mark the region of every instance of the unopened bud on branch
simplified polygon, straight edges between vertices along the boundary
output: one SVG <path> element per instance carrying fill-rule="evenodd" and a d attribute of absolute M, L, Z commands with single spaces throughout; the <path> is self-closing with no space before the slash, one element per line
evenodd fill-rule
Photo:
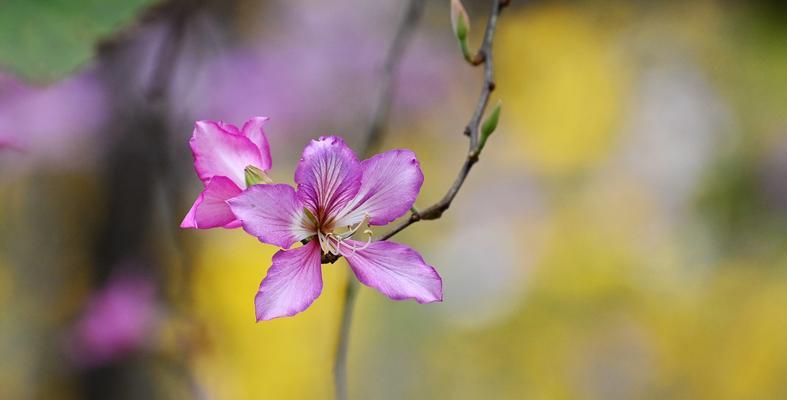
<path fill-rule="evenodd" d="M 466 41 L 469 30 L 469 18 L 460 0 L 451 0 L 451 22 L 453 31 L 456 37 L 461 41 Z"/>
<path fill-rule="evenodd" d="M 499 100 L 498 102 L 489 115 L 483 123 L 481 129 L 479 148 L 483 149 L 489 136 L 494 132 L 497 126 L 501 109 L 501 103 Z"/>
<path fill-rule="evenodd" d="M 468 33 L 470 28 L 468 15 L 460 0 L 451 0 L 451 22 L 453 31 L 459 43 L 462 52 L 465 59 L 469 60 L 472 58 L 470 54 L 467 42 Z"/>

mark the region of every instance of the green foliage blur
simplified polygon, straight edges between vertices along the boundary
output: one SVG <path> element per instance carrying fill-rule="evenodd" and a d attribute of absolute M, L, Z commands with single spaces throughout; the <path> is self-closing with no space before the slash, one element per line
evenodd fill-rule
<path fill-rule="evenodd" d="M 155 0 L 48 0 L 40 1 L 18 0 L 6 0 L 0 3 L 0 67 L 34 82 L 41 83 L 49 83 L 66 76 L 85 64 L 93 57 L 95 44 L 133 20 L 145 6 L 153 4 Z"/>

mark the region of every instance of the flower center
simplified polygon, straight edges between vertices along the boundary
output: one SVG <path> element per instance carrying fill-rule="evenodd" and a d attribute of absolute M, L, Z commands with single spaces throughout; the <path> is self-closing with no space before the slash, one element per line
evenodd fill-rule
<path fill-rule="evenodd" d="M 372 239 L 372 232 L 369 228 L 368 222 L 370 217 L 367 213 L 361 222 L 353 226 L 348 226 L 346 231 L 339 233 L 333 228 L 329 228 L 327 232 L 323 232 L 323 229 L 317 229 L 317 235 L 322 251 L 327 254 L 339 255 L 341 246 L 351 249 L 353 252 L 367 248 L 370 244 Z M 350 238 L 356 233 L 361 230 L 363 226 L 367 227 L 361 232 L 367 236 L 367 242 L 361 247 L 357 247 L 345 241 Z"/>

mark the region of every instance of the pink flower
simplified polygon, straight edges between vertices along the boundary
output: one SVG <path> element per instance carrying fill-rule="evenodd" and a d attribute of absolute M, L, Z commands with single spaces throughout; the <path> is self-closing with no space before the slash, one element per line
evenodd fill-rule
<path fill-rule="evenodd" d="M 90 367 L 104 364 L 140 348 L 153 330 L 156 310 L 154 302 L 155 290 L 152 282 L 143 277 L 126 273 L 113 277 L 107 285 L 91 297 L 83 314 L 75 324 L 70 343 L 70 350 L 75 361 L 84 366 Z"/>
<path fill-rule="evenodd" d="M 262 126 L 268 119 L 267 117 L 254 117 L 246 122 L 241 129 L 227 123 L 212 121 L 197 121 L 190 143 L 194 159 L 195 169 L 205 188 L 196 200 L 181 224 L 181 228 L 195 228 L 202 229 L 218 227 L 231 228 L 239 227 L 240 223 L 235 217 L 226 203 L 227 200 L 239 194 L 246 188 L 245 173 L 246 166 L 252 166 L 264 171 L 270 170 L 272 164 L 269 145 Z"/>
<path fill-rule="evenodd" d="M 320 294 L 322 289 L 321 256 L 327 253 L 344 256 L 360 282 L 376 289 L 393 300 L 415 299 L 419 303 L 442 301 L 442 281 L 437 273 L 415 250 L 403 245 L 387 241 L 371 241 L 370 225 L 384 225 L 405 214 L 412 206 L 423 182 L 423 175 L 414 153 L 408 150 L 391 150 L 362 161 L 338 137 L 322 137 L 306 146 L 295 173 L 297 189 L 285 184 L 271 184 L 253 185 L 227 202 L 245 230 L 263 242 L 287 249 L 297 242 L 308 240 L 304 245 L 290 250 L 281 250 L 274 255 L 271 266 L 255 298 L 256 316 L 258 321 L 293 315 L 306 309 Z M 370 237 L 368 242 L 352 241 L 351 236 L 362 229 Z"/>

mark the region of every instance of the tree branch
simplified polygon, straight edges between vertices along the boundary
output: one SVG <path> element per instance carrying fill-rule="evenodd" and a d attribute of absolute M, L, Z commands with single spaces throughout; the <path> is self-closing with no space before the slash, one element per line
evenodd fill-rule
<path fill-rule="evenodd" d="M 400 22 L 386 57 L 381 76 L 381 87 L 376 104 L 375 112 L 368 127 L 361 154 L 368 157 L 379 146 L 387 127 L 392 102 L 394 95 L 394 83 L 403 54 L 423 13 L 424 0 L 410 0 L 406 11 Z M 357 294 L 357 282 L 348 274 L 345 296 L 339 329 L 334 366 L 334 379 L 336 395 L 336 399 L 343 400 L 347 398 L 347 353 L 354 301 Z M 323 256 L 322 263 L 333 263 L 339 259 L 328 254 Z"/>
<path fill-rule="evenodd" d="M 488 105 L 491 94 L 495 89 L 494 72 L 493 45 L 498 19 L 503 8 L 510 4 L 510 0 L 494 0 L 482 43 L 471 64 L 475 66 L 484 65 L 484 80 L 479 98 L 472 116 L 462 132 L 469 137 L 469 148 L 467 156 L 452 185 L 441 199 L 432 205 L 420 211 L 412 209 L 409 218 L 400 223 L 384 235 L 380 236 L 377 240 L 387 240 L 413 224 L 423 220 L 432 220 L 439 219 L 452 203 L 465 181 L 474 164 L 478 161 L 482 149 L 480 145 L 480 127 L 484 113 Z M 367 143 L 378 143 L 381 133 L 370 129 L 369 136 L 375 138 L 367 140 Z M 334 263 L 341 257 L 329 254 L 323 257 L 323 263 Z M 387 116 L 387 110 L 383 117 Z M 366 151 L 371 149 L 367 146 Z"/>
<path fill-rule="evenodd" d="M 464 134 L 470 137 L 467 157 L 452 185 L 441 199 L 434 204 L 421 211 L 412 209 L 410 217 L 379 238 L 379 240 L 387 240 L 418 221 L 439 219 L 449 207 L 463 185 L 468 174 L 478 160 L 482 149 L 479 142 L 481 121 L 488 104 L 491 94 L 495 89 L 493 53 L 493 42 L 498 20 L 501 10 L 511 2 L 507 0 L 495 0 L 487 24 L 482 44 L 474 59 L 473 65 L 484 65 L 484 80 L 480 95 L 474 112 L 464 130 Z"/>
<path fill-rule="evenodd" d="M 381 78 L 382 86 L 376 104 L 375 113 L 367 129 L 366 138 L 360 153 L 367 158 L 378 148 L 387 128 L 390 111 L 394 95 L 394 83 L 405 50 L 414 32 L 423 12 L 425 2 L 421 0 L 411 0 L 397 30 L 385 60 Z"/>

